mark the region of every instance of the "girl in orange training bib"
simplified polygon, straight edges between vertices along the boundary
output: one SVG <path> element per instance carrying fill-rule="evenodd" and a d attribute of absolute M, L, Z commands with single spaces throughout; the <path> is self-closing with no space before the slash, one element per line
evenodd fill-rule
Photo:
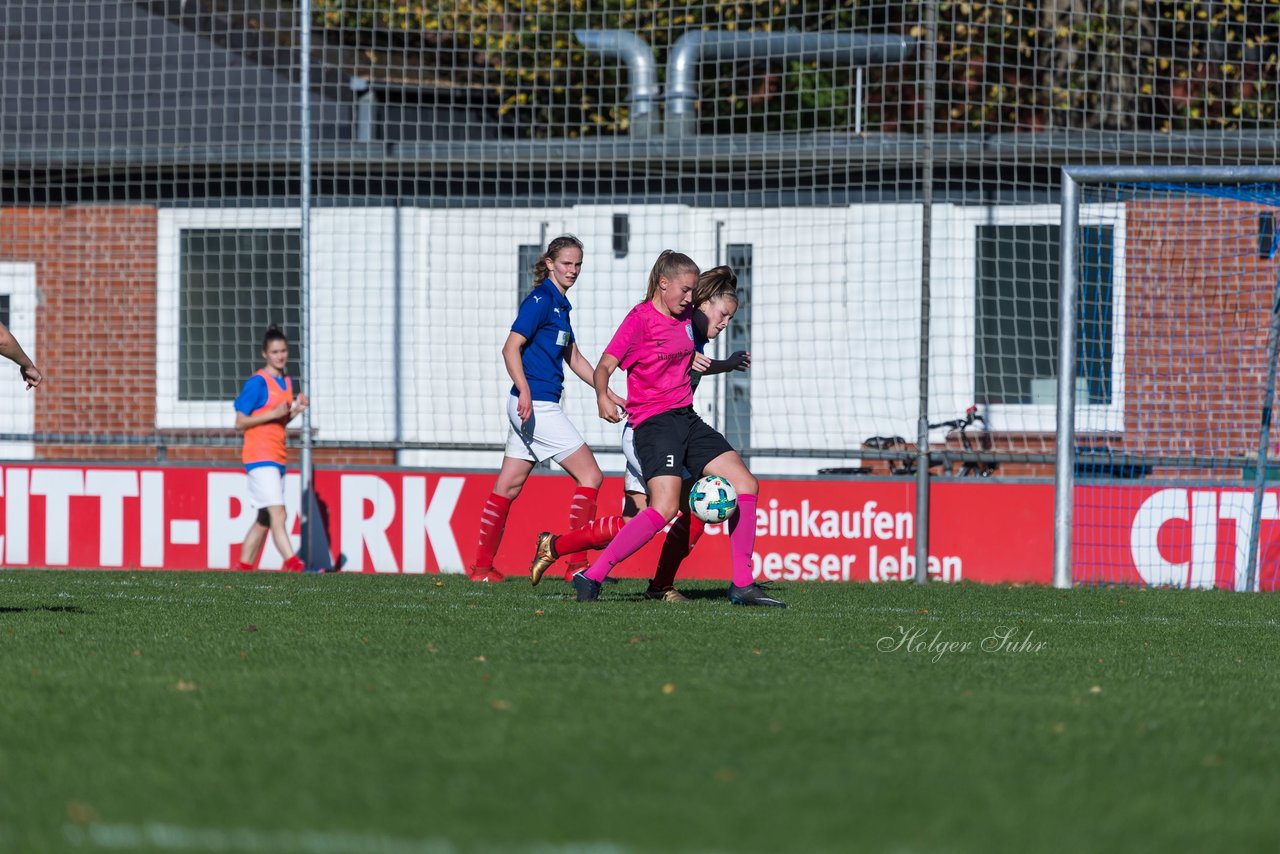
<path fill-rule="evenodd" d="M 262 349 L 264 367 L 248 378 L 234 403 L 236 429 L 244 434 L 242 458 L 247 473 L 251 505 L 259 511 L 242 544 L 237 570 L 250 571 L 255 568 L 268 531 L 276 548 L 284 558 L 283 571 L 300 572 L 305 568 L 294 552 L 285 524 L 286 517 L 283 485 L 286 460 L 286 425 L 308 407 L 306 394 L 294 395 L 292 379 L 285 372 L 289 355 L 289 346 L 283 331 L 273 323 L 264 334 Z"/>

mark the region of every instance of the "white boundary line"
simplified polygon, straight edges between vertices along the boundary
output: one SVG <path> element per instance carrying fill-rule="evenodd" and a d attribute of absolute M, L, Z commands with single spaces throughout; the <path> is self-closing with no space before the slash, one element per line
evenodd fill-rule
<path fill-rule="evenodd" d="M 633 849 L 608 842 L 555 844 L 545 842 L 509 846 L 490 843 L 462 844 L 439 838 L 416 839 L 369 833 L 314 831 L 202 828 L 157 822 L 137 824 L 92 822 L 87 824 L 65 824 L 62 835 L 71 846 L 79 848 L 136 851 L 153 849 L 175 851 L 214 852 L 264 852 L 268 854 L 418 854 L 457 854 L 472 850 L 545 852 L 549 854 L 625 854 Z"/>

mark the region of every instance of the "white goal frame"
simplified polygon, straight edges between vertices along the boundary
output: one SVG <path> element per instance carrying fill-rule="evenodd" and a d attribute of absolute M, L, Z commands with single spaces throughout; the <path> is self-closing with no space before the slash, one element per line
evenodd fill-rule
<path fill-rule="evenodd" d="M 1077 270 L 1080 185 L 1120 182 L 1214 184 L 1280 183 L 1280 166 L 1170 166 L 1143 165 L 1067 166 L 1061 169 L 1060 197 L 1061 221 L 1057 405 L 1055 467 L 1053 587 L 1062 588 L 1072 587 L 1073 498 L 1075 481 L 1075 416 L 1076 342 L 1075 316 L 1078 291 Z M 1277 371 L 1277 350 L 1280 345 L 1280 277 L 1278 273 L 1273 297 L 1267 344 L 1267 380 L 1262 400 L 1257 462 L 1254 475 L 1252 514 L 1245 590 L 1257 590 L 1259 522 L 1267 469 L 1266 460 Z"/>

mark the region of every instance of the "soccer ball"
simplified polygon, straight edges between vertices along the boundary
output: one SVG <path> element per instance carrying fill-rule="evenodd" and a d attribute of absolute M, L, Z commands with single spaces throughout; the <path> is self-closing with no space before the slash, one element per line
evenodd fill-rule
<path fill-rule="evenodd" d="M 695 516 L 708 523 L 722 523 L 732 515 L 737 505 L 737 493 L 731 483 L 724 478 L 716 475 L 708 475 L 695 482 L 689 494 L 690 509 Z"/>

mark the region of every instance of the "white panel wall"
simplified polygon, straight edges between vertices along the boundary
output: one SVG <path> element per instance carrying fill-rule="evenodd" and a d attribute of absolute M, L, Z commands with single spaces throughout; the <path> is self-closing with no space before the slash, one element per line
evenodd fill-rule
<path fill-rule="evenodd" d="M 561 232 L 557 212 L 538 209 L 456 210 L 421 209 L 412 212 L 412 228 L 403 245 L 412 253 L 402 297 L 405 322 L 404 407 L 405 440 L 421 442 L 499 443 L 506 439 L 505 397 L 511 383 L 502 362 L 501 351 L 517 309 L 518 245 L 539 243 Z"/>
<path fill-rule="evenodd" d="M 819 464 L 854 461 L 860 444 L 869 436 L 898 434 L 914 441 L 917 415 L 922 213 L 916 204 L 818 208 L 736 209 L 657 205 L 579 206 L 563 209 L 403 209 L 399 214 L 400 264 L 395 263 L 397 215 L 393 209 L 317 210 L 313 216 L 312 276 L 314 421 L 324 440 L 393 440 L 395 435 L 394 329 L 401 324 L 400 440 L 419 443 L 500 444 L 506 437 L 505 401 L 510 384 L 500 353 L 517 309 L 519 245 L 543 245 L 558 233 L 575 233 L 586 245 L 583 274 L 569 295 L 579 347 L 593 364 L 628 310 L 644 297 L 649 270 L 661 249 L 689 253 L 704 269 L 724 261 L 728 244 L 752 245 L 752 446 L 765 449 L 815 449 L 830 456 L 769 466 L 778 471 L 810 472 Z M 980 221 L 1053 221 L 1057 208 L 994 209 L 940 205 L 934 209 L 930 413 L 933 421 L 959 417 L 974 400 L 975 228 Z M 296 211 L 161 211 L 160 231 L 158 427 L 226 426 L 230 405 L 176 403 L 176 236 L 183 225 L 297 226 Z M 569 372 L 563 406 L 610 470 L 617 470 L 618 427 L 599 420 L 591 388 Z M 497 467 L 497 451 L 406 451 L 400 461 L 410 464 Z M 694 403 L 708 420 L 723 428 L 723 382 L 716 377 L 701 387 Z M 628 215 L 630 238 L 624 254 L 613 250 L 613 216 Z M 1042 413 L 994 412 L 994 419 L 1033 429 Z M 625 396 L 625 375 L 617 375 L 614 389 Z"/>
<path fill-rule="evenodd" d="M 396 210 L 392 209 L 352 210 L 321 209 L 312 212 L 311 334 L 312 423 L 317 439 L 384 441 L 393 439 L 395 422 L 394 353 L 394 324 L 396 319 L 394 246 Z"/>

